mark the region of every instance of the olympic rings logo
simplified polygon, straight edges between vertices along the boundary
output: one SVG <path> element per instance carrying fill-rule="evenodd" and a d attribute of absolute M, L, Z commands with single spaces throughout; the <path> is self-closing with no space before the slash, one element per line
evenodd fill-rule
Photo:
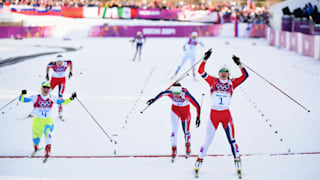
<path fill-rule="evenodd" d="M 55 69 L 55 72 L 63 72 L 67 69 L 64 67 L 55 67 L 54 71 Z"/>
<path fill-rule="evenodd" d="M 42 107 L 51 107 L 49 106 L 53 103 L 50 101 L 39 101 L 38 104 Z"/>
<path fill-rule="evenodd" d="M 184 102 L 185 100 L 186 99 L 180 97 L 178 98 L 174 98 L 174 101 L 179 103 L 180 102 Z"/>
<path fill-rule="evenodd" d="M 224 84 L 218 83 L 216 85 L 216 89 L 220 91 L 228 91 L 230 89 L 231 85 L 228 83 Z"/>
<path fill-rule="evenodd" d="M 179 103 L 181 103 L 185 101 L 186 100 L 184 96 L 186 96 L 184 94 L 182 95 L 177 98 L 173 97 L 173 101 Z"/>

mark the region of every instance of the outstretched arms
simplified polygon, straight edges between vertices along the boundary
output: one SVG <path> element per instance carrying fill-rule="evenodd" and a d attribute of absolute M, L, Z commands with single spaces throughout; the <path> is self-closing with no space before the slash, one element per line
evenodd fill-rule
<path fill-rule="evenodd" d="M 163 96 L 168 95 L 169 95 L 170 91 L 168 90 L 164 91 L 163 91 L 159 93 L 156 97 L 151 99 L 147 101 L 147 104 L 150 105 Z"/>
<path fill-rule="evenodd" d="M 27 95 L 27 90 L 22 90 L 21 95 L 19 97 L 19 101 L 24 103 L 33 102 L 34 102 L 34 96 L 29 97 L 25 97 L 26 93 Z"/>
<path fill-rule="evenodd" d="M 71 97 L 66 99 L 56 99 L 55 103 L 59 105 L 67 105 L 68 104 L 75 99 L 77 95 L 75 91 L 74 93 L 72 93 Z"/>

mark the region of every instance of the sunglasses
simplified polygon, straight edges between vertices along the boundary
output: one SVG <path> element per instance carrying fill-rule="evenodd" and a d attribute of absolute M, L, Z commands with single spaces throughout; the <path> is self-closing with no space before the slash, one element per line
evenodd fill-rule
<path fill-rule="evenodd" d="M 227 69 L 222 69 L 218 71 L 221 72 L 227 72 L 228 74 L 229 70 Z"/>
<path fill-rule="evenodd" d="M 50 87 L 46 86 L 44 86 L 41 88 L 50 89 Z"/>
<path fill-rule="evenodd" d="M 172 93 L 177 95 L 181 94 L 181 92 L 172 92 Z"/>

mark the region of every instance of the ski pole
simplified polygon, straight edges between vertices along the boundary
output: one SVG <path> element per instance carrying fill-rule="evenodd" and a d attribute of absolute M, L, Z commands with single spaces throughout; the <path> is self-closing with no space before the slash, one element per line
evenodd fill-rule
<path fill-rule="evenodd" d="M 175 83 L 182 81 L 185 77 L 189 76 L 189 73 L 185 73 L 182 75 L 168 87 L 167 90 L 171 88 Z"/>
<path fill-rule="evenodd" d="M 201 109 L 203 102 L 203 98 L 204 100 L 205 93 L 202 93 L 201 101 L 200 108 Z M 196 127 L 197 129 L 200 125 L 200 122 L 199 123 L 197 122 L 198 120 L 196 122 Z M 200 120 L 200 118 L 198 119 Z"/>
<path fill-rule="evenodd" d="M 154 66 L 151 70 L 147 79 L 144 83 L 142 88 L 140 92 L 140 94 L 136 101 L 137 102 L 140 98 L 144 91 L 144 89 L 147 83 L 152 75 L 155 68 Z M 149 106 L 145 107 L 141 112 L 140 110 L 140 113 L 144 113 L 142 112 L 145 111 L 148 107 Z"/>
<path fill-rule="evenodd" d="M 201 62 L 204 58 L 205 57 L 201 57 L 198 61 L 185 72 L 173 83 L 166 89 L 168 89 L 172 87 L 176 82 L 180 82 L 182 80 L 187 76 L 188 76 L 190 71 L 194 69 L 195 66 Z"/>
<path fill-rule="evenodd" d="M 194 65 L 185 72 L 175 81 L 173 81 L 175 82 L 171 84 L 167 89 L 170 89 L 175 83 L 179 82 L 189 75 L 189 73 L 192 69 L 193 71 L 193 68 L 203 60 L 203 57 L 197 61 Z M 148 105 L 144 108 L 144 109 L 139 112 L 141 113 L 142 115 L 144 111 L 148 109 L 151 105 L 152 104 Z"/>
<path fill-rule="evenodd" d="M 195 68 L 195 66 L 201 62 L 204 58 L 204 56 L 202 57 L 193 65 L 184 73 L 170 86 L 169 86 L 168 90 L 171 86 L 177 82 L 179 82 L 185 78 L 185 77 L 189 75 L 188 73 Z M 211 47 L 209 50 L 210 51 L 212 51 Z"/>
<path fill-rule="evenodd" d="M 182 54 L 178 57 L 180 58 L 176 60 L 175 63 L 173 63 L 171 67 L 167 73 L 165 77 L 166 80 L 167 78 L 170 74 L 174 68 L 175 66 L 176 68 L 176 63 L 177 65 L 178 61 L 182 60 L 181 59 Z"/>
<path fill-rule="evenodd" d="M 205 93 L 202 93 L 202 95 L 200 107 L 202 107 L 203 100 L 205 95 Z"/>
<path fill-rule="evenodd" d="M 202 107 L 203 101 L 205 94 L 206 93 L 202 93 L 201 101 L 200 108 Z"/>
<path fill-rule="evenodd" d="M 144 109 L 139 112 L 141 113 L 142 115 L 144 111 L 148 109 L 151 105 L 152 104 L 148 105 L 144 108 Z"/>
<path fill-rule="evenodd" d="M 186 77 L 186 73 L 187 75 L 192 69 L 193 71 L 194 67 L 202 61 L 204 57 L 200 57 L 202 58 L 200 59 L 192 66 L 184 73 L 180 76 L 181 77 L 177 79 L 173 84 L 180 81 Z M 170 88 L 172 85 L 169 87 Z"/>
<path fill-rule="evenodd" d="M 4 109 L 6 107 L 14 102 L 19 96 L 16 97 L 9 102 L 0 109 L 0 111 Z"/>
<path fill-rule="evenodd" d="M 114 142 L 113 141 L 109 135 L 108 134 L 98 122 L 94 117 L 82 103 L 77 97 L 76 98 L 80 104 L 86 111 L 98 126 L 108 138 L 110 141 L 110 142 Z M 115 144 L 118 144 L 116 143 L 118 142 L 114 141 Z"/>
<path fill-rule="evenodd" d="M 16 119 L 18 120 L 24 120 L 30 118 L 34 117 L 33 116 L 31 113 L 29 114 L 25 117 L 19 118 Z"/>
<path fill-rule="evenodd" d="M 310 112 L 310 110 L 296 100 L 292 97 L 286 93 L 278 87 L 269 81 L 261 75 L 248 66 L 243 63 L 241 64 L 250 70 L 262 79 L 272 86 L 279 91 L 284 95 L 290 99 L 302 108 L 308 112 Z"/>

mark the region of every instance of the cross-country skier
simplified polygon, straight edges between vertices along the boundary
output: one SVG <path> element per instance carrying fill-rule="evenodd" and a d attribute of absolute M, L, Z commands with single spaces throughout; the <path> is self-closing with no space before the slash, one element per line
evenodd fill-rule
<path fill-rule="evenodd" d="M 70 67 L 70 70 L 68 75 L 69 79 L 71 78 L 73 74 L 72 73 L 73 68 L 72 61 L 70 60 L 63 60 L 63 56 L 62 55 L 58 55 L 55 62 L 51 62 L 47 65 L 46 72 L 46 80 L 49 81 L 49 73 L 50 67 L 53 71 L 50 83 L 52 89 L 53 91 L 55 87 L 58 86 L 58 96 L 59 98 L 63 98 L 63 94 L 65 89 L 66 82 L 65 73 L 66 72 L 68 67 Z M 59 111 L 58 109 L 59 115 L 59 117 L 62 118 L 62 114 L 61 114 L 63 109 L 61 105 L 59 105 Z"/>
<path fill-rule="evenodd" d="M 243 82 L 248 78 L 248 74 L 245 68 L 241 64 L 239 57 L 233 56 L 232 58 L 235 64 L 239 66 L 242 74 L 240 77 L 236 78 L 230 79 L 229 75 L 229 68 L 225 65 L 222 66 L 219 71 L 219 78 L 208 75 L 205 71 L 205 66 L 207 61 L 212 53 L 211 49 L 205 53 L 204 58 L 198 70 L 199 73 L 205 81 L 209 84 L 210 88 L 211 96 L 211 110 L 210 119 L 208 122 L 207 133 L 205 141 L 202 147 L 201 147 L 199 155 L 195 164 L 195 170 L 196 176 L 198 176 L 198 172 L 201 165 L 209 147 L 213 140 L 217 129 L 219 124 L 222 123 L 224 129 L 228 140 L 230 144 L 235 163 L 239 176 L 241 176 L 241 163 L 239 150 L 235 139 L 233 119 L 229 110 L 230 102 L 233 91 Z"/>
<path fill-rule="evenodd" d="M 181 63 L 178 67 L 172 79 L 176 76 L 182 67 L 186 62 L 186 61 L 190 59 L 191 61 L 191 65 L 192 67 L 195 63 L 196 57 L 196 48 L 199 43 L 203 48 L 204 46 L 204 44 L 196 38 L 198 37 L 198 32 L 192 32 L 192 34 L 190 38 L 188 40 L 184 45 L 183 48 L 184 52 L 185 52 Z M 193 67 L 193 77 L 195 81 L 195 70 Z"/>
<path fill-rule="evenodd" d="M 183 130 L 185 137 L 186 154 L 186 158 L 188 158 L 190 153 L 191 153 L 191 147 L 190 140 L 191 136 L 190 131 L 190 124 L 191 120 L 190 107 L 189 102 L 196 108 L 197 112 L 196 123 L 196 127 L 199 127 L 200 123 L 200 106 L 193 96 L 191 95 L 187 89 L 182 87 L 180 83 L 175 83 L 171 88 L 158 94 L 156 97 L 147 101 L 147 104 L 150 105 L 160 98 L 164 96 L 167 96 L 172 99 L 171 119 L 172 127 L 171 139 L 172 149 L 172 161 L 173 163 L 175 156 L 176 158 L 177 150 L 177 135 L 180 121 L 181 121 Z"/>
<path fill-rule="evenodd" d="M 141 60 L 141 53 L 143 44 L 146 42 L 146 38 L 139 30 L 133 40 L 129 41 L 133 43 L 136 42 L 136 51 L 132 61 L 135 61 L 136 57 L 139 51 L 139 60 Z"/>
<path fill-rule="evenodd" d="M 37 95 L 33 95 L 29 97 L 25 97 L 27 91 L 23 89 L 18 101 L 26 103 L 33 102 L 33 115 L 34 117 L 32 126 L 33 138 L 34 149 L 34 153 L 39 150 L 39 146 L 40 140 L 43 134 L 45 137 L 45 154 L 46 158 L 50 156 L 51 147 L 52 139 L 52 132 L 54 127 L 54 123 L 51 117 L 52 107 L 54 103 L 61 105 L 65 105 L 69 103 L 77 97 L 75 91 L 70 98 L 66 99 L 61 99 L 54 96 L 50 94 L 50 87 L 51 89 L 50 82 L 46 81 L 41 84 L 41 93 Z"/>

